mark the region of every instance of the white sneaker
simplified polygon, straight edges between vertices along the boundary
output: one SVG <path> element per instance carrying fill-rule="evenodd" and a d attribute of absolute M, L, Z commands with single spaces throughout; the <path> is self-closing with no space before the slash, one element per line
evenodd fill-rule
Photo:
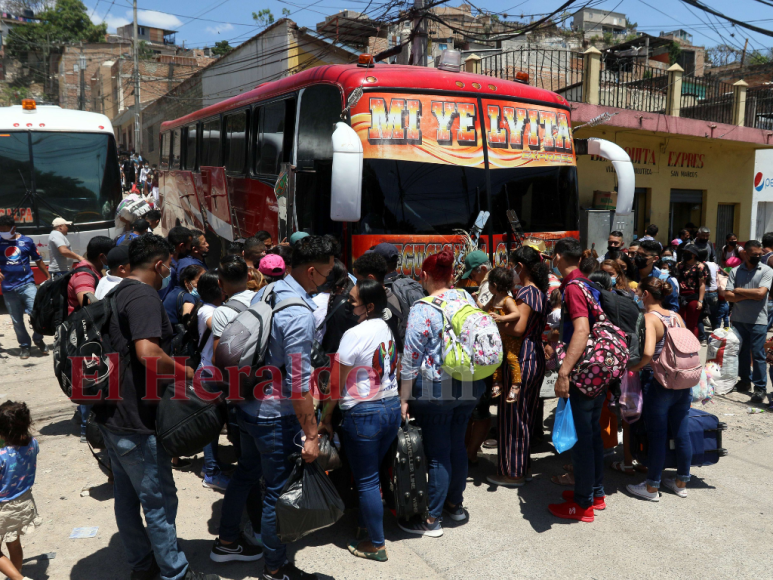
<path fill-rule="evenodd" d="M 678 487 L 676 483 L 675 479 L 664 479 L 662 483 L 667 488 L 674 492 L 678 497 L 683 498 L 687 498 L 687 489 Z"/>
<path fill-rule="evenodd" d="M 649 501 L 658 502 L 659 500 L 659 495 L 658 491 L 652 492 L 652 493 L 648 491 L 646 481 L 639 484 L 628 484 L 626 487 L 628 491 L 632 494 L 647 500 Z"/>

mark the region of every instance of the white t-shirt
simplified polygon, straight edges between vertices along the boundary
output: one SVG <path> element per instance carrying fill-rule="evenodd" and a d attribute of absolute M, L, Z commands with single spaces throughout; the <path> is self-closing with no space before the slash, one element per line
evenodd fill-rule
<path fill-rule="evenodd" d="M 710 280 L 709 285 L 706 289 L 706 291 L 717 292 L 717 274 L 719 267 L 716 263 L 712 262 L 704 262 L 710 271 Z"/>
<path fill-rule="evenodd" d="M 386 322 L 381 319 L 367 320 L 348 330 L 342 337 L 337 354 L 339 362 L 344 365 L 354 367 L 346 384 L 350 385 L 342 395 L 340 406 L 344 410 L 349 409 L 361 402 L 398 396 L 398 385 L 396 377 L 397 361 L 398 354 L 394 338 Z M 352 378 L 356 372 L 356 379 Z"/>
<path fill-rule="evenodd" d="M 198 322 L 199 343 L 207 329 L 207 323 L 209 319 L 213 317 L 216 307 L 209 303 L 203 303 L 199 308 L 197 321 Z M 201 352 L 201 360 L 199 368 L 212 366 L 213 345 L 214 337 L 213 333 L 211 333 Z M 235 312 L 231 310 L 235 315 Z"/>
<path fill-rule="evenodd" d="M 315 340 L 321 344 L 325 331 L 325 327 L 320 328 L 327 314 L 330 297 L 330 293 L 317 293 L 312 299 L 317 306 L 317 309 L 313 312 L 315 329 Z"/>
<path fill-rule="evenodd" d="M 236 318 L 239 313 L 227 306 L 224 305 L 219 307 L 214 311 L 212 323 L 212 335 L 216 338 L 220 337 L 227 324 Z M 230 299 L 240 302 L 249 307 L 253 298 L 257 293 L 248 289 L 233 296 Z"/>
<path fill-rule="evenodd" d="M 98 300 L 102 300 L 110 291 L 120 283 L 124 279 L 117 276 L 109 275 L 105 275 L 100 279 L 98 283 L 95 291 L 95 295 Z"/>
<path fill-rule="evenodd" d="M 65 245 L 69 250 L 71 247 L 71 243 L 63 233 L 57 230 L 53 230 L 49 235 L 48 239 L 49 253 L 50 258 L 49 267 L 49 272 L 65 272 L 70 269 L 71 261 L 63 256 L 60 252 L 58 248 Z"/>

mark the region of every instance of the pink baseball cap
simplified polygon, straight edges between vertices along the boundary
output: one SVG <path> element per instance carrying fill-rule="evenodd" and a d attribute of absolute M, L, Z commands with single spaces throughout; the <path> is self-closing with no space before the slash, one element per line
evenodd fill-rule
<path fill-rule="evenodd" d="M 261 274 L 268 276 L 282 276 L 285 272 L 285 263 L 282 257 L 276 254 L 268 254 L 261 259 L 258 269 Z"/>

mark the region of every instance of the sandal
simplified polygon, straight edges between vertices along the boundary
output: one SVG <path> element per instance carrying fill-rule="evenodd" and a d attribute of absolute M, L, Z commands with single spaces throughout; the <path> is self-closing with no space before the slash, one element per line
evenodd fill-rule
<path fill-rule="evenodd" d="M 639 461 L 635 461 L 633 466 L 636 471 L 640 473 L 647 473 L 648 469 L 647 466 L 643 465 L 644 464 L 637 462 Z"/>
<path fill-rule="evenodd" d="M 611 463 L 611 468 L 616 471 L 623 473 L 627 475 L 635 475 L 636 473 L 634 466 L 630 465 L 625 465 L 623 461 L 616 461 Z"/>
<path fill-rule="evenodd" d="M 491 394 L 491 398 L 493 399 L 499 397 L 502 393 L 502 389 L 500 384 L 494 384 L 492 388 Z"/>
<path fill-rule="evenodd" d="M 520 389 L 521 389 L 520 385 L 512 385 L 509 391 L 506 399 L 506 403 L 511 404 L 516 402 L 520 393 Z"/>
<path fill-rule="evenodd" d="M 573 464 L 569 463 L 571 464 L 564 465 L 563 468 L 567 473 L 573 473 Z"/>
<path fill-rule="evenodd" d="M 566 473 L 559 476 L 552 476 L 551 479 L 552 482 L 558 485 L 565 486 L 574 486 L 575 484 L 574 477 L 572 473 Z"/>

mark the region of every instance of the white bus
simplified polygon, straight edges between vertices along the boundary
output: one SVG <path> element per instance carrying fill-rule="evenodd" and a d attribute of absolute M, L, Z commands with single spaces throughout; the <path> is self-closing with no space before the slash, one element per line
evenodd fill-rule
<path fill-rule="evenodd" d="M 75 252 L 84 256 L 89 239 L 96 235 L 116 236 L 115 213 L 122 196 L 117 149 L 112 126 L 108 118 L 101 114 L 61 108 L 57 106 L 37 105 L 32 99 L 25 99 L 21 105 L 0 108 L 0 215 L 13 215 L 19 232 L 34 239 L 44 261 L 49 262 L 48 239 L 54 217 L 62 217 L 73 222 L 68 237 Z M 36 269 L 36 282 L 40 283 L 44 277 Z"/>

